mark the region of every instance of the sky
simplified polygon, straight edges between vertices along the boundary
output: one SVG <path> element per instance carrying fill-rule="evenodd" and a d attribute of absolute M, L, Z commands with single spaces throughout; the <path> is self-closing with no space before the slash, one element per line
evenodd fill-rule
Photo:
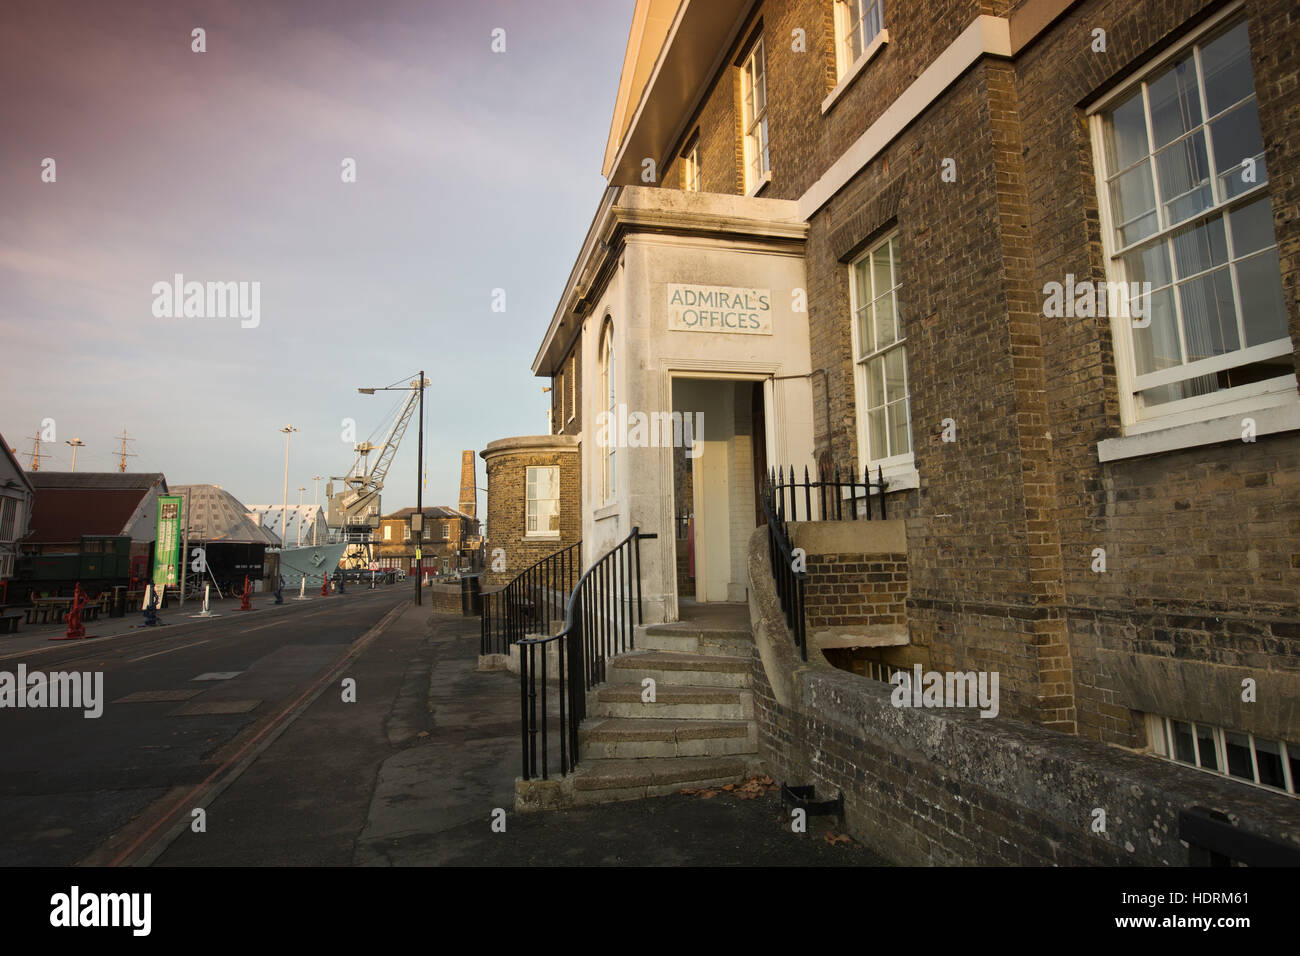
<path fill-rule="evenodd" d="M 285 426 L 290 424 L 289 502 L 312 501 L 316 476 L 343 476 L 354 460 L 352 446 L 386 423 L 402 393 L 357 394 L 358 387 L 404 384 L 425 369 L 425 504 L 457 504 L 462 449 L 482 450 L 494 438 L 546 433 L 548 398 L 530 368 L 605 186 L 600 170 L 635 0 L 27 0 L 5 0 L 0 10 L 0 349 L 0 433 L 29 468 L 33 437 L 50 418 L 55 438 L 41 469 L 68 470 L 76 437 L 78 471 L 116 470 L 122 430 L 131 435 L 127 471 L 162 471 L 170 484 L 218 483 L 246 504 L 280 502 L 285 473 Z M 190 283 L 246 283 L 247 312 L 223 316 L 168 303 L 156 284 L 171 286 L 177 273 Z M 387 476 L 384 512 L 415 504 L 416 429 L 413 422 Z M 194 29 L 202 28 L 205 52 L 194 52 Z M 344 182 L 346 160 L 355 161 L 355 182 Z M 482 461 L 476 454 L 477 484 L 485 487 Z"/>

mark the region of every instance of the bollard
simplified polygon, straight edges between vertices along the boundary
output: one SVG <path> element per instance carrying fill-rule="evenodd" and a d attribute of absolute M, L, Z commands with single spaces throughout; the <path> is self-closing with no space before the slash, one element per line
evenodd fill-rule
<path fill-rule="evenodd" d="M 249 580 L 247 576 L 245 578 L 243 591 L 241 595 L 241 604 L 239 610 L 246 611 L 252 609 L 250 597 L 251 592 Z"/>
<path fill-rule="evenodd" d="M 87 598 L 78 581 L 74 589 L 73 602 L 67 613 L 66 618 L 67 627 L 66 632 L 62 637 L 52 636 L 49 640 L 69 640 L 84 639 L 86 635 L 83 621 L 83 610 L 89 602 Z"/>
<path fill-rule="evenodd" d="M 322 571 L 322 581 L 321 596 L 328 596 L 330 592 L 329 589 L 329 581 L 327 572 Z"/>
<path fill-rule="evenodd" d="M 307 600 L 305 596 L 305 585 L 306 583 L 305 574 L 301 575 L 300 586 L 300 593 L 297 599 L 300 600 Z"/>

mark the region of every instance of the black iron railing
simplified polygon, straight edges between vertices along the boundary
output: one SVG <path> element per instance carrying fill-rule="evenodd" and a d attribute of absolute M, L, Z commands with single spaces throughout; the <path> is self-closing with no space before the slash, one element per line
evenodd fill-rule
<path fill-rule="evenodd" d="M 774 488 L 774 495 L 789 521 L 871 520 L 873 516 L 872 498 L 878 502 L 879 519 L 886 519 L 885 492 L 888 485 L 879 466 L 875 480 L 870 477 L 869 466 L 864 468 L 860 480 L 855 469 L 848 468 L 842 473 L 838 465 L 822 474 L 819 480 L 811 480 L 808 467 L 803 468 L 803 480 L 798 482 L 793 465 L 787 468 L 773 469 L 769 479 Z M 862 502 L 863 513 L 859 515 L 859 502 Z M 802 518 L 799 507 L 802 502 Z"/>
<path fill-rule="evenodd" d="M 562 621 L 568 598 L 572 592 L 581 564 L 581 540 L 542 559 L 524 570 L 500 590 L 482 594 L 481 633 L 481 654 L 504 654 L 529 633 L 549 633 L 553 625 Z"/>
<path fill-rule="evenodd" d="M 640 540 L 657 538 L 657 534 L 642 534 L 636 526 L 629 535 L 583 573 L 567 602 L 564 629 L 555 635 L 520 639 L 520 698 L 522 733 L 523 779 L 549 778 L 551 767 L 551 730 L 554 717 L 559 745 L 558 774 L 564 776 L 577 766 L 579 726 L 586 715 L 586 692 L 605 680 L 607 659 L 633 648 L 634 627 L 642 622 L 642 610 Z M 552 659 L 556 662 L 553 678 L 549 672 Z"/>
<path fill-rule="evenodd" d="M 779 486 L 769 479 L 765 484 L 760 497 L 768 530 L 769 552 L 777 593 L 788 625 L 803 659 L 807 660 L 804 602 L 807 573 L 796 561 L 785 517 L 783 503 L 777 495 Z"/>

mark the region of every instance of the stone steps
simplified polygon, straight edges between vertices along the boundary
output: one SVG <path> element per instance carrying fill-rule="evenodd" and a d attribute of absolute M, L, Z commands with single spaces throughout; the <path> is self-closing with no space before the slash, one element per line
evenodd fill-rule
<path fill-rule="evenodd" d="M 613 802 L 674 794 L 684 787 L 719 786 L 741 782 L 757 761 L 741 756 L 710 757 L 679 756 L 666 758 L 616 759 L 612 758 L 593 760 L 579 767 L 573 779 L 574 804 L 579 805 Z"/>
<path fill-rule="evenodd" d="M 642 650 L 624 654 L 612 660 L 606 671 L 609 682 L 615 684 L 631 683 L 640 686 L 645 676 L 654 678 L 657 685 L 670 683 L 702 687 L 748 687 L 750 661 L 738 657 L 697 654 L 652 650 Z"/>
<path fill-rule="evenodd" d="M 715 757 L 757 753 L 757 741 L 749 721 L 645 718 L 605 718 L 586 722 L 580 730 L 580 765 L 590 760 L 607 758 L 624 759 L 709 756 Z"/>
<path fill-rule="evenodd" d="M 642 701 L 642 689 L 639 685 L 605 684 L 593 694 L 594 700 L 588 705 L 588 714 L 594 717 L 623 717 L 665 719 L 747 720 L 753 717 L 753 695 L 748 689 L 721 687 L 674 686 L 663 682 L 656 687 L 656 702 L 650 703 Z"/>

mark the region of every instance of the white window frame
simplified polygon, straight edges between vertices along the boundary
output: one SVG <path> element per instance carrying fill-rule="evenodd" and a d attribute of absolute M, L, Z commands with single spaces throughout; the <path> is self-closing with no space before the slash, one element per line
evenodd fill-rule
<path fill-rule="evenodd" d="M 768 122 L 765 51 L 763 38 L 760 34 L 746 55 L 741 66 L 741 93 L 745 195 L 752 196 L 771 178 L 770 155 L 770 130 Z M 761 102 L 761 109 L 756 105 Z"/>
<path fill-rule="evenodd" d="M 835 46 L 837 70 L 837 78 L 843 78 L 862 62 L 868 59 L 877 47 L 876 40 L 885 32 L 883 17 L 883 0 L 835 0 Z M 861 50 L 856 56 L 852 55 L 850 40 L 855 32 L 861 39 Z M 866 31 L 870 28 L 874 10 L 876 30 L 868 36 Z"/>
<path fill-rule="evenodd" d="M 441 536 L 443 540 L 450 540 L 451 536 L 451 527 L 450 522 L 443 522 L 441 526 L 442 534 Z"/>
<path fill-rule="evenodd" d="M 905 335 L 883 347 L 860 354 L 859 329 L 859 313 L 867 303 L 859 303 L 857 268 L 881 248 L 893 243 L 894 249 L 890 256 L 891 288 L 885 291 L 874 289 L 875 276 L 868 265 L 867 274 L 872 285 L 871 294 L 873 303 L 887 294 L 892 296 L 900 334 L 904 326 L 898 303 L 898 294 L 901 287 L 897 249 L 901 232 L 895 229 L 869 247 L 849 264 L 851 348 L 853 365 L 855 413 L 860 464 L 874 471 L 879 467 L 886 479 L 911 478 L 915 476 L 914 437 L 910 412 L 910 374 L 907 368 L 907 340 Z M 902 349 L 904 364 L 905 400 L 908 410 L 908 434 L 909 450 L 905 453 L 876 457 L 870 443 L 867 366 L 872 360 L 896 349 Z M 891 488 L 916 487 L 914 483 L 891 480 Z"/>
<path fill-rule="evenodd" d="M 569 358 L 568 384 L 569 386 L 569 411 L 567 421 L 572 422 L 576 416 L 576 403 L 577 399 L 576 388 L 576 350 Z"/>
<path fill-rule="evenodd" d="M 1178 382 L 1295 352 L 1289 338 L 1245 347 L 1239 286 L 1233 274 L 1236 263 L 1227 216 L 1232 211 L 1271 195 L 1267 181 L 1228 199 L 1221 195 L 1220 173 L 1208 127 L 1210 121 L 1245 103 L 1245 99 L 1209 117 L 1199 49 L 1216 34 L 1235 27 L 1243 6 L 1235 4 L 1207 22 L 1173 48 L 1151 61 L 1123 85 L 1094 104 L 1088 111 L 1107 281 L 1127 282 L 1122 255 L 1163 242 L 1170 242 L 1173 235 L 1200 223 L 1222 219 L 1241 347 L 1234 351 L 1138 376 L 1130 317 L 1112 316 L 1110 322 L 1115 352 L 1122 427 L 1126 436 L 1204 423 L 1221 417 L 1300 403 L 1295 373 L 1146 407 L 1137 393 L 1142 389 Z M 1201 124 L 1179 140 L 1203 131 L 1212 204 L 1207 210 L 1169 225 L 1160 192 L 1159 174 L 1150 151 L 1144 161 L 1152 163 L 1152 178 L 1158 229 L 1152 235 L 1123 247 L 1118 247 L 1109 189 L 1111 180 L 1139 164 L 1113 171 L 1107 167 L 1104 119 L 1112 107 L 1142 87 L 1149 148 L 1152 144 L 1149 100 L 1144 88 L 1150 79 L 1190 52 L 1196 64 L 1198 91 L 1201 101 Z M 1186 350 L 1180 295 L 1175 290 L 1173 299 L 1182 350 Z M 1172 249 L 1169 254 L 1172 282 L 1177 284 L 1193 277 L 1177 275 Z M 1276 235 L 1272 246 L 1251 252 L 1249 258 L 1277 248 Z"/>
<path fill-rule="evenodd" d="M 683 167 L 682 178 L 684 191 L 700 192 L 699 140 L 697 135 L 682 155 Z"/>
<path fill-rule="evenodd" d="M 384 527 L 384 533 L 383 540 L 387 542 L 391 540 L 392 525 L 387 523 Z"/>
<path fill-rule="evenodd" d="M 602 501 L 606 504 L 612 503 L 617 491 L 617 458 L 612 426 L 617 419 L 616 378 L 616 354 L 614 344 L 612 321 L 607 319 L 602 329 L 599 349 L 601 376 L 600 400 L 603 406 L 602 412 L 607 414 L 606 441 L 600 450 L 601 468 L 601 486 Z"/>
<path fill-rule="evenodd" d="M 559 538 L 561 533 L 559 529 L 534 529 L 532 526 L 538 523 L 541 516 L 540 512 L 534 512 L 535 502 L 554 501 L 554 512 L 558 525 L 561 514 L 560 479 L 560 469 L 558 465 L 543 465 L 539 466 L 525 466 L 525 538 Z M 529 480 L 531 474 L 542 470 L 555 472 L 555 498 L 536 497 L 529 494 L 530 486 L 536 487 L 537 482 Z"/>
<path fill-rule="evenodd" d="M 1300 782 L 1293 774 L 1290 763 L 1290 755 L 1300 744 L 1289 742 L 1284 739 L 1262 738 L 1268 742 L 1278 744 L 1283 776 L 1283 788 L 1260 782 L 1259 765 L 1256 737 L 1253 733 L 1216 726 L 1201 722 L 1151 714 L 1145 714 L 1149 745 L 1154 754 L 1166 760 L 1275 793 L 1285 793 L 1293 797 L 1300 796 Z M 1246 737 L 1250 748 L 1252 780 L 1232 774 L 1228 770 L 1226 733 L 1235 733 Z M 1194 760 L 1190 763 L 1178 758 L 1173 743 L 1173 725 L 1174 720 L 1191 726 Z M 1210 730 L 1215 751 L 1215 764 L 1219 769 L 1203 765 L 1199 729 Z"/>
<path fill-rule="evenodd" d="M 408 543 L 411 539 L 411 528 L 409 523 L 404 523 L 403 527 L 404 531 L 404 536 L 403 540 Z"/>

